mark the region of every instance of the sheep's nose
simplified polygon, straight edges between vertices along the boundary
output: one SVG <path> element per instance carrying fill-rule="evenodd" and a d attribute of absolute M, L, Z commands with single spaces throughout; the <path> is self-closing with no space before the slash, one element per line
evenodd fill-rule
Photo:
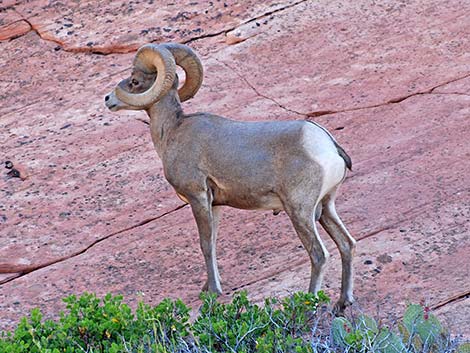
<path fill-rule="evenodd" d="M 109 95 L 106 95 L 105 97 L 105 101 L 106 103 L 109 99 L 110 98 Z"/>

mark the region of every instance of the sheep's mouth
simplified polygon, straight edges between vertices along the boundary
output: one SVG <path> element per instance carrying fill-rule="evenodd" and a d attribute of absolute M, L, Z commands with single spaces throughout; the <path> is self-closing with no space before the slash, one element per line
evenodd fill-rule
<path fill-rule="evenodd" d="M 116 111 L 117 109 L 117 104 L 113 104 L 109 106 L 108 105 L 108 109 L 112 111 Z"/>

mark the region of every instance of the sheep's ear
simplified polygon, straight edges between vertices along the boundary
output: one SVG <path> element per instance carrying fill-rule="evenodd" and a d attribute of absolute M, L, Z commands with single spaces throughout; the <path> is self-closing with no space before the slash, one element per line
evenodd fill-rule
<path fill-rule="evenodd" d="M 176 89 L 177 90 L 179 86 L 179 77 L 177 73 L 176 72 L 174 82 L 172 86 L 172 89 Z"/>

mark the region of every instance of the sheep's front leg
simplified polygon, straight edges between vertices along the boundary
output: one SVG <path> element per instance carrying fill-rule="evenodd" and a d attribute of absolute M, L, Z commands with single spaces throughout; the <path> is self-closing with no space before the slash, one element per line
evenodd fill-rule
<path fill-rule="evenodd" d="M 197 224 L 200 240 L 200 244 L 205 260 L 208 278 L 206 283 L 203 288 L 204 291 L 208 291 L 220 294 L 222 293 L 220 282 L 220 278 L 217 264 L 216 253 L 216 242 L 219 217 L 219 207 L 212 207 L 211 200 L 207 197 L 203 197 L 190 201 L 191 208 Z"/>

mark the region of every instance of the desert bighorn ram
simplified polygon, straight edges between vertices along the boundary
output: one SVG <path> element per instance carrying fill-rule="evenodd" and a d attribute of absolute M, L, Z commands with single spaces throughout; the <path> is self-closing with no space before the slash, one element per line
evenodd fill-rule
<path fill-rule="evenodd" d="M 337 190 L 345 178 L 347 168 L 351 169 L 351 160 L 326 129 L 314 123 L 306 121 L 245 122 L 231 120 L 207 113 L 184 114 L 180 103 L 193 97 L 202 84 L 203 70 L 200 60 L 188 46 L 172 43 L 158 45 L 148 44 L 141 47 L 135 57 L 131 76 L 121 81 L 105 99 L 106 106 L 112 111 L 125 110 L 145 110 L 149 116 L 151 136 L 157 152 L 162 161 L 165 176 L 181 199 L 189 203 L 196 221 L 208 276 L 204 289 L 221 294 L 220 280 L 216 259 L 216 240 L 220 206 L 228 206 L 244 209 L 271 210 L 276 214 L 282 210 L 287 213 L 311 260 L 311 276 L 309 290 L 314 293 L 320 289 L 325 262 L 329 255 L 319 236 L 315 221 L 318 220 L 339 248 L 342 261 L 342 284 L 340 298 L 336 305 L 336 310 L 341 311 L 353 301 L 353 273 L 352 264 L 355 242 L 336 213 L 335 200 Z M 184 69 L 186 76 L 185 84 L 179 90 L 176 64 Z"/>

